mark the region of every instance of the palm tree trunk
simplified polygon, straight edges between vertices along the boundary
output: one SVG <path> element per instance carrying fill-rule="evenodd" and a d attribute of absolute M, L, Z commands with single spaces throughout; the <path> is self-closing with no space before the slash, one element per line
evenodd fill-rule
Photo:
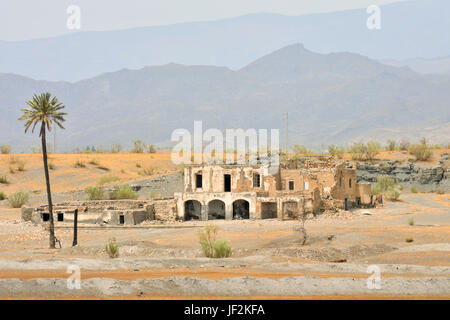
<path fill-rule="evenodd" d="M 53 207 L 51 194 L 50 183 L 49 172 L 47 159 L 47 155 L 46 136 L 45 131 L 44 129 L 41 136 L 42 140 L 42 145 L 43 159 L 45 175 L 47 192 L 49 211 L 49 228 L 50 238 L 49 240 L 50 244 L 50 248 L 55 248 L 55 237 L 54 228 L 53 211 Z"/>
<path fill-rule="evenodd" d="M 74 212 L 74 223 L 73 238 L 73 242 L 72 246 L 77 246 L 77 229 L 78 213 L 78 209 L 75 209 Z"/>

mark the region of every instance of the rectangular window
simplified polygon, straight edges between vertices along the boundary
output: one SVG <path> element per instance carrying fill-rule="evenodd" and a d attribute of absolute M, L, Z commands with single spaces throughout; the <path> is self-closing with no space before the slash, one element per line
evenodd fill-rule
<path fill-rule="evenodd" d="M 309 190 L 309 182 L 308 181 L 304 181 L 304 190 Z"/>
<path fill-rule="evenodd" d="M 294 181 L 290 180 L 292 181 L 289 181 L 289 190 L 294 190 Z"/>
<path fill-rule="evenodd" d="M 224 177 L 224 192 L 231 192 L 231 175 L 227 174 L 225 174 Z"/>
<path fill-rule="evenodd" d="M 253 187 L 258 188 L 260 187 L 260 175 L 255 173 L 253 176 Z"/>
<path fill-rule="evenodd" d="M 349 188 L 353 187 L 352 186 L 352 179 L 349 179 Z"/>
<path fill-rule="evenodd" d="M 196 174 L 196 188 L 202 188 L 202 174 Z"/>

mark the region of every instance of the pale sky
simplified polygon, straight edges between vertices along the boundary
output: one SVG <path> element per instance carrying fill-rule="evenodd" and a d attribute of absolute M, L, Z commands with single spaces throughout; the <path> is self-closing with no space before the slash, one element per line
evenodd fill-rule
<path fill-rule="evenodd" d="M 370 5 L 380 5 L 395 2 L 399 2 L 402 0 L 0 0 L 0 40 L 11 41 L 16 41 L 47 37 L 65 34 L 73 32 L 65 26 L 69 15 L 65 12 L 70 5 L 78 5 L 81 10 L 81 31 L 98 31 L 123 29 L 135 27 L 163 25 L 184 22 L 216 20 L 253 13 L 276 13 L 290 15 L 299 15 L 311 13 L 326 12 L 359 8 L 366 8 Z"/>

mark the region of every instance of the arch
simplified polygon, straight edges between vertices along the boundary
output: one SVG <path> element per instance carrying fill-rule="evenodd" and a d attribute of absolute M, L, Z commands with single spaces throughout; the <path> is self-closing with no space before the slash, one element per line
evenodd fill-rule
<path fill-rule="evenodd" d="M 240 199 L 233 202 L 233 219 L 249 219 L 250 205 L 248 201 Z"/>
<path fill-rule="evenodd" d="M 202 206 L 200 202 L 196 200 L 186 200 L 184 204 L 184 219 L 185 221 L 194 220 L 201 220 L 201 210 Z"/>
<path fill-rule="evenodd" d="M 219 219 L 225 219 L 225 204 L 222 200 L 214 199 L 216 200 L 211 200 L 208 204 L 208 220 Z"/>

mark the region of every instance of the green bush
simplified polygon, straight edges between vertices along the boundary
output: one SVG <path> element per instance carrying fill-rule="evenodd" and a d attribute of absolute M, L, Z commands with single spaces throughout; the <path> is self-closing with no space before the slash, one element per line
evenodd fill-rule
<path fill-rule="evenodd" d="M 103 185 L 108 183 L 115 182 L 120 180 L 120 177 L 113 175 L 108 174 L 100 177 L 97 184 L 99 185 Z"/>
<path fill-rule="evenodd" d="M 0 201 L 3 200 L 5 200 L 7 198 L 5 193 L 0 191 Z"/>
<path fill-rule="evenodd" d="M 330 155 L 335 156 L 340 159 L 342 159 L 345 152 L 345 149 L 342 147 L 337 146 L 333 145 L 331 145 L 328 147 L 328 151 Z"/>
<path fill-rule="evenodd" d="M 123 149 L 121 145 L 120 144 L 116 144 L 112 146 L 110 152 L 113 153 L 121 153 Z"/>
<path fill-rule="evenodd" d="M 294 153 L 297 154 L 303 154 L 305 155 L 309 153 L 308 149 L 304 146 L 300 145 L 295 145 L 293 148 Z"/>
<path fill-rule="evenodd" d="M 231 256 L 232 252 L 231 246 L 228 240 L 226 239 L 218 239 L 220 240 L 216 240 L 213 244 L 214 258 L 226 258 Z"/>
<path fill-rule="evenodd" d="M 8 145 L 1 145 L 0 148 L 0 152 L 3 154 L 9 154 L 11 151 L 11 147 Z"/>
<path fill-rule="evenodd" d="M 348 151 L 351 155 L 352 160 L 355 160 L 359 161 L 364 159 L 365 149 L 366 151 L 365 144 L 362 142 L 354 142 L 348 149 Z"/>
<path fill-rule="evenodd" d="M 425 139 L 422 139 L 421 143 L 409 146 L 408 150 L 410 154 L 414 156 L 418 161 L 425 161 L 429 160 L 432 155 L 432 151 L 431 150 L 427 144 Z"/>
<path fill-rule="evenodd" d="M 50 162 L 48 165 L 49 169 L 51 170 L 55 170 L 56 168 L 54 164 L 55 163 Z"/>
<path fill-rule="evenodd" d="M 401 192 L 397 186 L 386 191 L 384 195 L 390 200 L 393 201 L 399 200 L 398 199 L 401 194 Z"/>
<path fill-rule="evenodd" d="M 410 219 L 409 217 L 408 223 L 410 226 L 414 226 L 415 222 L 414 223 L 414 219 L 412 216 Z"/>
<path fill-rule="evenodd" d="M 97 165 L 95 166 L 99 165 L 99 161 L 96 159 L 91 159 L 89 162 L 89 164 L 93 165 Z"/>
<path fill-rule="evenodd" d="M 142 141 L 143 140 L 138 140 L 134 141 L 134 146 L 132 150 L 131 148 L 131 153 L 143 153 L 146 148 L 145 142 L 144 144 Z"/>
<path fill-rule="evenodd" d="M 13 208 L 20 208 L 29 201 L 29 194 L 25 192 L 21 191 L 17 191 L 8 197 L 8 200 L 10 204 Z"/>
<path fill-rule="evenodd" d="M 115 258 L 119 257 L 119 247 L 117 243 L 115 238 L 111 238 L 113 239 L 110 239 L 108 244 L 106 246 L 106 251 L 110 258 Z"/>
<path fill-rule="evenodd" d="M 445 190 L 443 188 L 439 188 L 434 191 L 438 194 L 443 195 L 441 194 L 445 194 Z"/>
<path fill-rule="evenodd" d="M 25 171 L 25 162 L 21 160 L 20 159 L 17 163 L 17 171 L 21 171 L 21 172 Z"/>
<path fill-rule="evenodd" d="M 155 153 L 156 153 L 156 149 L 154 145 L 152 143 L 148 148 L 148 152 L 152 154 Z"/>
<path fill-rule="evenodd" d="M 88 195 L 88 200 L 103 200 L 104 198 L 104 194 L 102 189 L 98 187 L 90 186 L 85 189 L 85 191 Z"/>
<path fill-rule="evenodd" d="M 407 238 L 404 240 L 408 243 L 410 243 L 414 241 L 414 239 L 410 237 L 411 238 Z"/>
<path fill-rule="evenodd" d="M 156 169 L 155 167 L 151 166 L 147 168 L 145 168 L 141 171 L 137 172 L 140 173 L 138 174 L 150 176 L 153 175 Z"/>
<path fill-rule="evenodd" d="M 366 146 L 365 149 L 365 153 L 366 159 L 371 161 L 375 159 L 375 157 L 381 150 L 381 145 L 379 142 L 373 141 L 369 141 Z"/>
<path fill-rule="evenodd" d="M 0 183 L 3 184 L 8 184 L 8 180 L 6 176 L 4 175 L 2 176 L 0 176 Z"/>
<path fill-rule="evenodd" d="M 379 176 L 377 179 L 377 184 L 371 187 L 371 193 L 374 195 L 381 194 L 387 198 L 388 199 L 393 201 L 398 200 L 399 196 L 401 195 L 401 191 L 396 182 L 395 179 L 392 178 L 388 176 Z"/>
<path fill-rule="evenodd" d="M 398 149 L 402 151 L 407 151 L 409 148 L 410 143 L 406 140 L 401 140 L 398 146 Z"/>
<path fill-rule="evenodd" d="M 224 239 L 216 240 L 217 230 L 218 232 L 218 227 L 213 225 L 206 225 L 203 231 L 199 231 L 199 241 L 203 255 L 209 258 L 221 258 L 230 257 L 232 252 L 230 244 L 228 240 Z"/>
<path fill-rule="evenodd" d="M 397 144 L 395 140 L 388 140 L 386 145 L 385 148 L 386 151 L 395 151 L 397 148 Z"/>
<path fill-rule="evenodd" d="M 410 190 L 411 193 L 418 193 L 418 191 L 416 187 L 412 187 Z"/>
<path fill-rule="evenodd" d="M 77 160 L 75 164 L 74 165 L 75 168 L 85 168 L 86 166 L 83 160 Z"/>
<path fill-rule="evenodd" d="M 109 194 L 109 198 L 112 200 L 131 199 L 136 199 L 139 197 L 138 196 L 132 189 L 129 185 L 124 185 L 122 186 L 121 186 L 117 189 L 113 191 Z"/>

